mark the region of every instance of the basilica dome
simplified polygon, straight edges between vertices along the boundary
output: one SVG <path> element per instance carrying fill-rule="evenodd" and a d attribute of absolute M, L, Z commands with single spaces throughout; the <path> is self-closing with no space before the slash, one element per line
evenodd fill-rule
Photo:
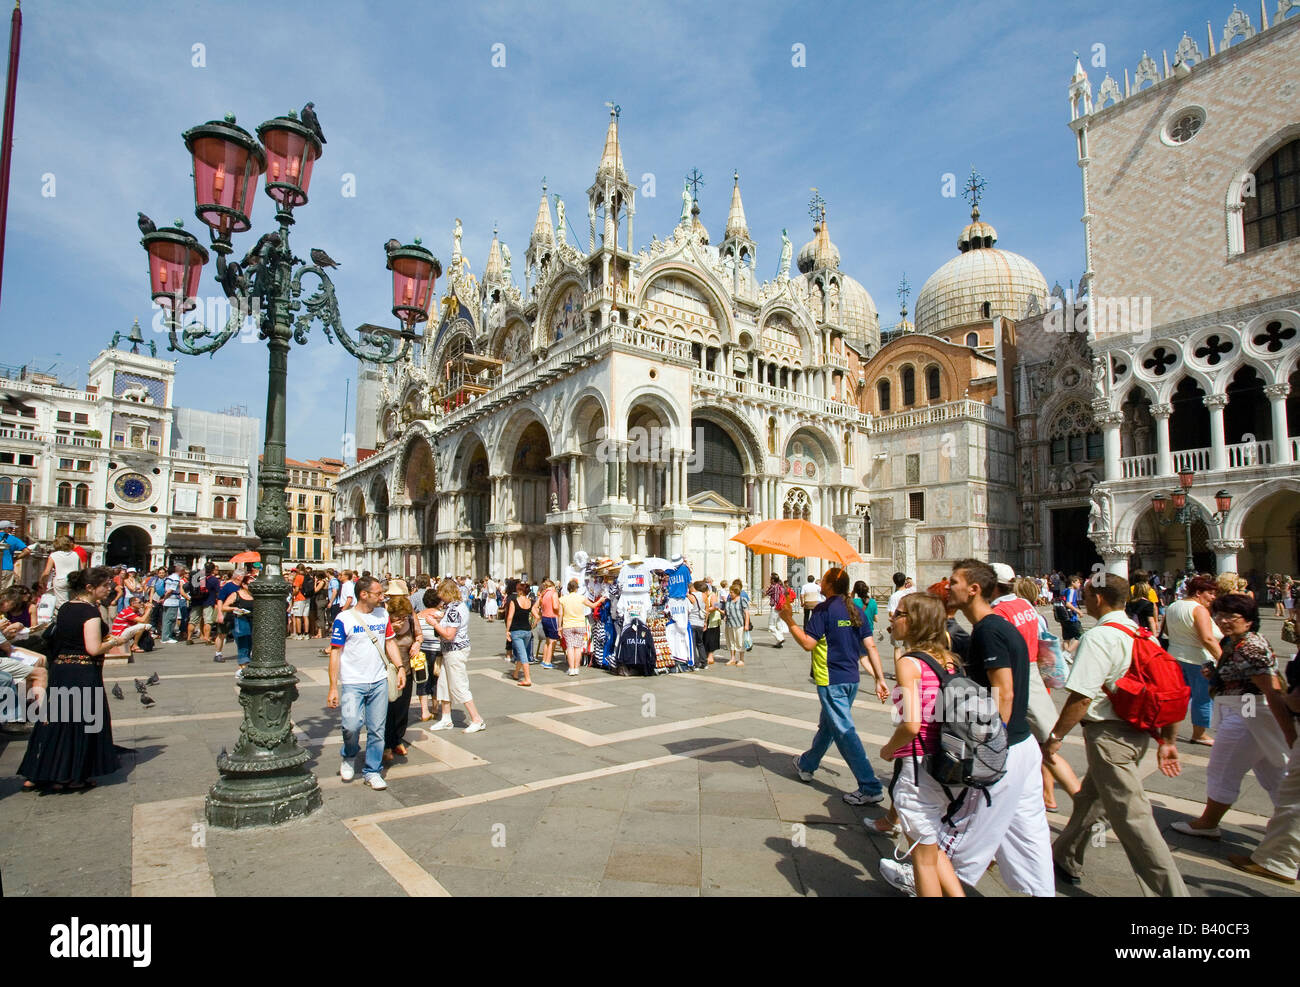
<path fill-rule="evenodd" d="M 959 255 L 949 260 L 926 281 L 917 297 L 915 319 L 917 332 L 934 334 L 980 322 L 986 322 L 999 315 L 1011 319 L 1022 319 L 1032 296 L 1043 306 L 1049 291 L 1044 277 L 1033 263 L 1021 255 L 995 247 L 997 232 L 991 225 L 980 220 L 978 208 L 972 211 L 972 222 L 963 229 L 958 241 Z"/>
<path fill-rule="evenodd" d="M 798 266 L 805 282 L 808 301 L 816 317 L 822 317 L 820 280 L 831 283 L 831 297 L 826 316 L 829 321 L 843 328 L 847 339 L 858 344 L 875 348 L 879 346 L 879 321 L 875 304 L 863 285 L 839 270 L 840 252 L 830 238 L 824 208 L 821 221 L 815 228 L 815 236 L 799 253 Z M 834 271 L 833 279 L 821 277 L 822 271 Z M 839 280 L 839 289 L 834 288 L 833 280 Z"/>

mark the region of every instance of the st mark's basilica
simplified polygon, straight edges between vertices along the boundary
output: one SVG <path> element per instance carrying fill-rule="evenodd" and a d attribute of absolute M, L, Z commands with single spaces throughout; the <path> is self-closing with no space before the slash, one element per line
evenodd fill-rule
<path fill-rule="evenodd" d="M 556 575 L 580 548 L 592 555 L 685 555 L 698 573 L 763 585 L 774 562 L 728 539 L 758 519 L 798 517 L 835 528 L 868 560 L 850 571 L 879 589 L 900 569 L 925 586 L 966 556 L 1008 561 L 1024 572 L 1182 568 L 1183 529 L 1155 515 L 1151 497 L 1188 485 L 1194 560 L 1202 570 L 1300 573 L 1300 82 L 1300 6 L 1281 0 L 1271 21 L 1235 10 L 1221 32 L 1178 41 L 1172 64 L 1145 54 L 1132 77 L 1091 79 L 1079 61 L 1061 95 L 1082 178 L 1080 227 L 1078 289 L 1051 288 L 1032 261 L 1001 246 L 975 175 L 968 184 L 969 223 L 954 214 L 955 255 L 940 264 L 901 314 L 882 330 L 879 308 L 835 248 L 835 205 L 814 199 L 812 238 L 796 250 L 794 230 L 762 249 L 774 279 L 760 277 L 737 174 L 725 215 L 712 219 L 686 183 L 678 225 L 635 248 L 636 185 L 628 179 L 613 109 L 587 197 L 587 243 L 573 243 L 563 201 L 543 190 L 521 267 L 495 234 L 480 276 L 473 273 L 456 221 L 446 290 L 410 360 L 382 374 L 362 369 L 358 408 L 358 461 L 337 480 L 336 554 L 343 566 L 397 574 Z M 776 571 L 799 580 L 823 561 L 775 559 Z"/>

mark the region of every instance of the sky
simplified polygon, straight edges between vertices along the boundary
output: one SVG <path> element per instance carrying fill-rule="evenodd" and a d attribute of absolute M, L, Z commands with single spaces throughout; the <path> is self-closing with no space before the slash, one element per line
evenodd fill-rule
<path fill-rule="evenodd" d="M 898 320 L 897 286 L 905 274 L 915 298 L 925 279 L 953 255 L 970 206 L 944 194 L 945 174 L 961 183 L 974 165 L 987 182 L 980 213 L 999 231 L 999 246 L 1032 259 L 1050 284 L 1076 282 L 1083 268 L 1080 183 L 1066 92 L 1078 50 L 1095 92 L 1107 70 L 1121 82 L 1147 50 L 1160 62 L 1187 30 L 1207 54 L 1207 20 L 1219 40 L 1232 5 L 1222 0 L 1117 4 L 983 0 L 949 4 L 815 0 L 805 3 L 411 2 L 407 0 L 294 3 L 28 0 L 24 5 L 4 275 L 0 305 L 0 363 L 53 368 L 64 381 L 83 387 L 92 356 L 137 319 L 165 355 L 166 335 L 157 335 L 136 211 L 207 237 L 194 212 L 190 160 L 180 135 L 191 126 L 232 113 L 246 130 L 313 100 L 327 141 L 292 236 L 296 254 L 323 247 L 341 266 L 333 273 L 344 325 L 394 324 L 383 242 L 417 237 L 447 264 L 455 218 L 462 220 L 465 252 L 480 278 L 495 224 L 512 251 L 518 283 L 544 179 L 566 202 L 570 226 L 586 238 L 586 199 L 603 145 L 610 100 L 619 105 L 623 160 L 638 191 L 634 232 L 638 248 L 670 233 L 680 214 L 682 176 L 699 168 L 701 220 L 720 240 L 737 169 L 761 280 L 776 276 L 783 226 L 798 250 L 811 237 L 810 188 L 820 190 L 843 270 L 866 286 L 886 328 Z M 355 361 L 316 327 L 289 355 L 288 455 L 299 460 L 339 455 L 354 412 L 343 415 L 347 380 L 355 409 Z M 235 339 L 211 357 L 177 355 L 175 404 L 209 411 L 243 405 L 265 419 L 267 353 L 263 341 Z M 274 224 L 273 204 L 260 192 L 251 232 L 235 237 L 237 257 Z M 204 271 L 203 292 L 218 295 L 213 260 Z"/>

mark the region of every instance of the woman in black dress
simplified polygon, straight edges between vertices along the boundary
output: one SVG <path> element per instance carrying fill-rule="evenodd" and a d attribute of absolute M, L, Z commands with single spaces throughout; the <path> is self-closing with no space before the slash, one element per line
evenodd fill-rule
<path fill-rule="evenodd" d="M 114 592 L 113 571 L 105 566 L 71 572 L 68 577 L 70 599 L 57 613 L 49 663 L 49 713 L 59 712 L 36 724 L 18 772 L 29 781 L 24 787 L 59 790 L 73 790 L 93 786 L 92 777 L 114 773 L 118 769 L 102 672 L 103 656 L 130 637 L 109 637 L 98 607 Z M 69 695 L 55 690 L 78 690 L 80 703 L 61 702 L 54 706 L 55 697 Z M 81 715 L 69 716 L 70 711 L 79 710 Z"/>

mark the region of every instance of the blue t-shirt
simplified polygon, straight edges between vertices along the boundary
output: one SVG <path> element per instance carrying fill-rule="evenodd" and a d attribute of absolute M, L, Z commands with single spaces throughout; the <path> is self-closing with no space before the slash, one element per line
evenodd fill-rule
<path fill-rule="evenodd" d="M 686 599 L 690 588 L 691 574 L 687 565 L 683 562 L 677 566 L 665 571 L 667 596 L 670 599 Z"/>
<path fill-rule="evenodd" d="M 1065 590 L 1064 597 L 1065 600 L 1076 607 L 1080 605 L 1082 601 L 1082 594 L 1080 590 L 1076 588 L 1070 587 Z M 1077 612 L 1073 611 L 1067 611 L 1069 622 L 1079 622 L 1079 616 Z"/>
<path fill-rule="evenodd" d="M 3 571 L 14 571 L 14 552 L 20 552 L 27 547 L 23 541 L 12 534 L 6 533 L 0 541 L 3 548 L 3 556 L 2 567 Z"/>
<path fill-rule="evenodd" d="M 817 604 L 807 622 L 806 632 L 818 642 L 813 651 L 813 677 L 816 685 L 857 684 L 860 680 L 859 660 L 863 652 L 862 641 L 873 635 L 870 622 L 864 619 L 859 627 L 854 629 L 844 597 L 834 596 Z"/>
<path fill-rule="evenodd" d="M 216 600 L 220 602 L 224 603 L 233 595 L 238 592 L 239 586 L 233 582 L 228 582 L 221 585 L 217 592 Z"/>

